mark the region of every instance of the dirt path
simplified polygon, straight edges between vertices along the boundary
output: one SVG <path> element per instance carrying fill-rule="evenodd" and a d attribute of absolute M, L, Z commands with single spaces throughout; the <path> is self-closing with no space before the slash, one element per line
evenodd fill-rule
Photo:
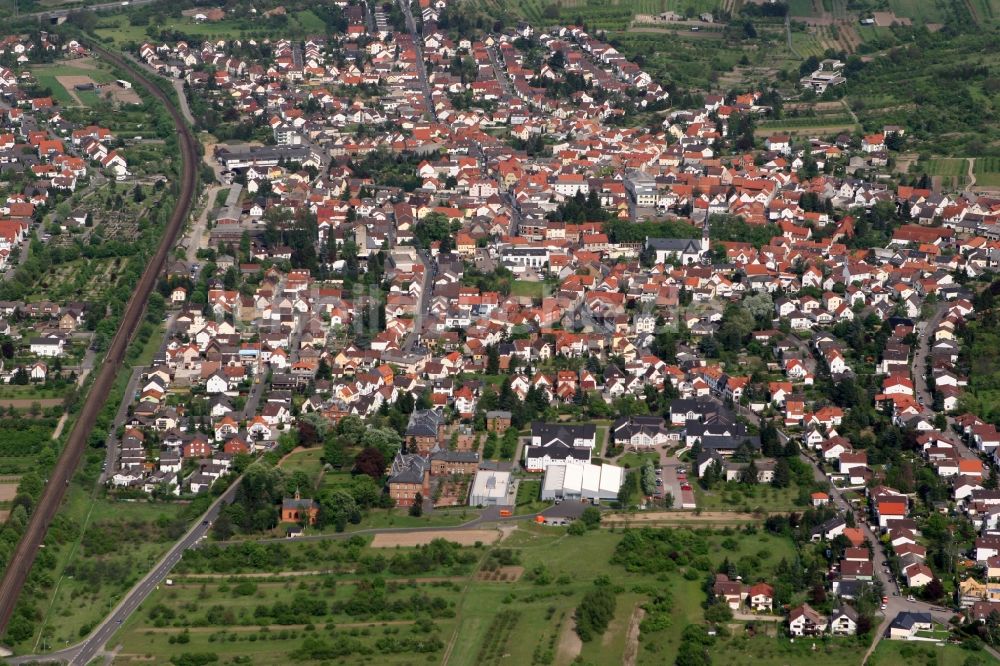
<path fill-rule="evenodd" d="M 225 631 L 237 633 L 242 632 L 258 632 L 265 628 L 269 631 L 288 630 L 304 630 L 309 624 L 290 624 L 288 625 L 252 625 L 244 626 L 240 625 L 192 627 L 184 629 L 191 633 L 212 633 L 220 631 Z M 364 628 L 374 626 L 402 626 L 414 624 L 415 620 L 395 620 L 389 621 L 372 620 L 363 622 L 336 623 L 337 628 Z M 177 627 L 151 627 L 142 629 L 142 633 L 177 633 Z"/>
<path fill-rule="evenodd" d="M 575 630 L 575 621 L 571 615 L 566 621 L 563 626 L 557 648 L 555 662 L 556 666 L 566 666 L 575 661 L 582 651 L 583 644 Z"/>
<path fill-rule="evenodd" d="M 40 399 L 0 399 L 0 405 L 8 408 L 13 407 L 20 409 L 24 409 L 29 408 L 36 403 L 42 408 L 60 405 L 64 402 L 62 398 L 42 398 Z"/>
<path fill-rule="evenodd" d="M 230 579 L 258 579 L 267 578 L 280 579 L 284 578 L 329 575 L 341 575 L 353 573 L 340 570 L 331 569 L 327 570 L 293 571 L 225 574 L 207 573 L 176 574 L 176 580 L 208 580 L 217 581 L 221 584 Z M 391 576 L 382 576 L 388 580 L 400 580 L 417 583 L 432 583 L 454 581 L 454 576 L 423 577 L 401 576 L 395 577 Z M 183 583 L 177 583 L 171 587 L 183 588 L 195 586 L 200 584 L 187 585 Z M 339 582 L 350 583 L 350 578 Z"/>
<path fill-rule="evenodd" d="M 965 188 L 965 192 L 970 192 L 975 185 L 976 181 L 974 170 L 975 158 L 967 158 L 968 182 Z"/>
<path fill-rule="evenodd" d="M 431 531 L 404 533 L 384 533 L 376 534 L 370 546 L 376 548 L 412 547 L 427 544 L 435 539 L 442 538 L 460 545 L 467 546 L 473 545 L 478 541 L 485 543 L 494 543 L 503 537 L 503 533 L 498 530 L 491 530 L 483 529 L 479 530 L 457 529 L 451 530 L 444 529 Z"/>
<path fill-rule="evenodd" d="M 52 439 L 57 440 L 61 434 L 64 427 L 68 419 L 68 412 L 62 415 L 59 420 L 52 434 Z"/>
<path fill-rule="evenodd" d="M 640 625 L 645 613 L 644 609 L 637 605 L 631 616 L 627 630 L 625 648 L 622 661 L 623 666 L 635 666 L 637 659 L 639 648 L 639 643 Z"/>

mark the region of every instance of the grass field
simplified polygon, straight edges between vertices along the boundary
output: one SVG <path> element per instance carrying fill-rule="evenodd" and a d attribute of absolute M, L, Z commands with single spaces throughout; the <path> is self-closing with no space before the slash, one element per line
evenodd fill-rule
<path fill-rule="evenodd" d="M 897 664 L 919 664 L 929 666 L 962 666 L 971 655 L 976 655 L 982 658 L 986 664 L 991 662 L 991 656 L 984 652 L 971 652 L 954 645 L 938 646 L 932 643 L 910 643 L 898 641 L 882 641 L 873 654 L 868 663 L 872 666 L 893 666 Z"/>
<path fill-rule="evenodd" d="M 326 33 L 326 25 L 311 9 L 289 13 L 285 25 L 274 25 L 262 17 L 256 20 L 242 19 L 227 19 L 215 22 L 195 22 L 192 18 L 182 17 L 178 18 L 168 17 L 155 27 L 162 30 L 175 30 L 182 34 L 197 38 L 236 38 L 242 35 L 255 35 L 273 38 L 281 36 L 290 37 L 304 37 L 310 35 Z M 141 42 L 148 39 L 147 26 L 132 26 L 125 14 L 102 19 L 95 31 L 97 35 L 106 41 L 121 44 L 132 42 Z"/>
<path fill-rule="evenodd" d="M 684 626 L 701 620 L 704 597 L 701 574 L 688 581 L 679 571 L 660 575 L 629 571 L 609 563 L 622 534 L 602 529 L 579 537 L 568 537 L 566 529 L 523 525 L 499 545 L 513 554 L 520 574 L 502 578 L 477 575 L 479 563 L 465 574 L 443 576 L 433 567 L 415 578 L 388 574 L 362 575 L 337 562 L 346 548 L 357 548 L 359 544 L 324 542 L 281 544 L 289 570 L 334 566 L 336 573 L 252 578 L 186 573 L 183 565 L 173 574 L 174 586 L 157 589 L 113 639 L 124 646 L 115 663 L 165 664 L 184 653 L 213 653 L 223 662 L 244 654 L 254 663 L 402 663 L 497 664 L 568 664 L 578 656 L 583 664 L 621 664 L 633 612 L 648 600 L 649 590 L 668 589 L 673 600 L 667 627 L 639 637 L 636 665 L 673 664 Z M 607 631 L 578 649 L 567 648 L 572 616 L 582 595 L 603 575 L 609 576 L 618 590 L 615 613 Z M 726 558 L 759 557 L 766 568 L 792 553 L 792 544 L 770 534 L 713 533 L 707 539 L 709 561 L 716 565 Z M 312 636 L 329 640 L 339 638 L 376 649 L 372 657 L 355 659 L 347 654 L 308 658 L 300 650 Z M 322 600 L 331 611 L 319 616 L 297 616 L 277 623 L 259 610 L 281 604 L 292 609 L 299 597 Z M 424 654 L 383 651 L 389 639 L 401 640 L 419 634 L 441 640 Z M 419 595 L 441 600 L 449 612 L 442 614 L 406 610 L 406 601 Z M 374 614 L 367 614 L 350 603 L 368 596 L 371 585 L 386 597 Z M 370 556 L 392 556 L 412 550 L 380 551 L 364 546 L 357 554 L 361 561 Z M 463 548 L 480 563 L 486 560 L 488 548 Z"/>
<path fill-rule="evenodd" d="M 655 465 L 659 460 L 659 454 L 655 453 L 649 453 L 629 452 L 622 455 L 614 461 L 617 465 L 634 469 L 638 468 L 648 459 L 652 460 Z"/>
<path fill-rule="evenodd" d="M 866 647 L 853 638 L 799 640 L 793 643 L 788 639 L 761 634 L 751 637 L 735 632 L 733 636 L 719 641 L 712 650 L 713 663 L 725 664 L 727 666 L 756 666 L 760 664 L 808 664 L 812 666 L 840 666 L 850 664 L 860 664 Z M 917 663 L 910 661 L 888 662 L 889 663 Z"/>
<path fill-rule="evenodd" d="M 982 157 L 975 160 L 974 172 L 977 186 L 988 187 L 1000 187 L 1000 158 L 996 157 Z"/>
<path fill-rule="evenodd" d="M 759 508 L 765 511 L 784 511 L 801 510 L 805 507 L 797 505 L 796 500 L 799 495 L 799 490 L 794 484 L 786 488 L 777 489 L 767 484 L 748 486 L 735 482 L 729 482 L 715 487 L 710 491 L 703 491 L 699 485 L 694 484 L 697 505 L 707 511 L 742 511 L 748 509 L 752 511 Z"/>

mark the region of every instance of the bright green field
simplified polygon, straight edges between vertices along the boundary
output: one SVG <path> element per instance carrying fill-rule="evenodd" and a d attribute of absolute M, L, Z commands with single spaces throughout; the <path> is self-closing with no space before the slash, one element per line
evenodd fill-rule
<path fill-rule="evenodd" d="M 965 176 L 967 169 L 967 161 L 962 158 L 947 158 L 941 157 L 931 159 L 924 170 L 930 175 L 949 176 Z"/>
<path fill-rule="evenodd" d="M 546 286 L 544 282 L 529 281 L 515 280 L 511 285 L 511 294 L 515 296 L 522 296 L 541 299 L 543 295 Z"/>

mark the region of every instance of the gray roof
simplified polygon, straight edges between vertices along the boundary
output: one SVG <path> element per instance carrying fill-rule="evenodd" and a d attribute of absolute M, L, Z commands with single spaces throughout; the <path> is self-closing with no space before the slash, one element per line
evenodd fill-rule
<path fill-rule="evenodd" d="M 697 239 L 655 238 L 647 238 L 646 243 L 647 247 L 654 250 L 674 252 L 684 252 L 699 253 L 702 251 L 701 240 Z"/>
<path fill-rule="evenodd" d="M 397 453 L 392 465 L 391 474 L 387 483 L 399 483 L 418 484 L 422 483 L 427 464 L 427 460 L 419 455 L 415 454 L 409 454 Z"/>
<path fill-rule="evenodd" d="M 410 417 L 405 434 L 406 437 L 437 437 L 439 427 L 443 421 L 442 415 L 438 412 L 432 409 L 425 410 L 415 410 Z"/>

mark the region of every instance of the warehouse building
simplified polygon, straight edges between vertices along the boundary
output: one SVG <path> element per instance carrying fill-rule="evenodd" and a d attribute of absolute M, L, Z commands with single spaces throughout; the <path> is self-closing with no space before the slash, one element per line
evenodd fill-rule
<path fill-rule="evenodd" d="M 625 468 L 610 464 L 596 465 L 588 463 L 574 464 L 555 463 L 547 466 L 542 489 L 541 500 L 563 499 L 570 500 L 616 500 L 624 480 Z"/>

